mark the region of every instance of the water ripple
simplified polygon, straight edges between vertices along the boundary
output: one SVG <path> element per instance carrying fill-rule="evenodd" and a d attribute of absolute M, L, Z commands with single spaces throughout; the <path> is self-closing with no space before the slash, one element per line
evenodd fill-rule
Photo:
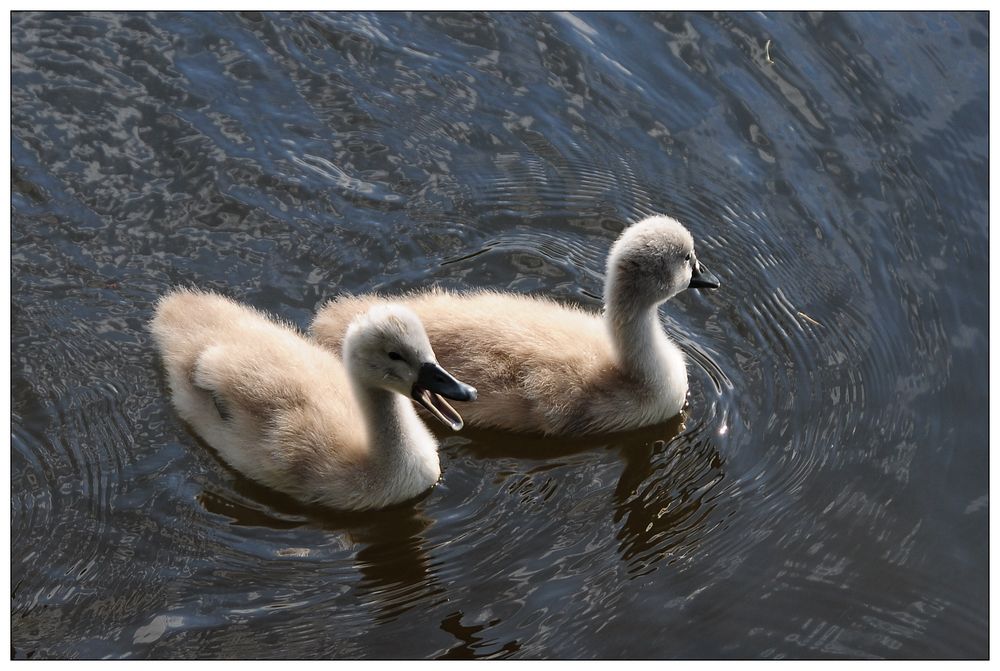
<path fill-rule="evenodd" d="M 976 657 L 987 652 L 988 504 L 985 347 L 988 210 L 987 20 L 981 14 L 400 13 L 16 13 L 11 20 L 12 657 L 232 657 L 439 658 Z M 723 282 L 719 292 L 684 292 L 663 307 L 660 320 L 689 358 L 690 404 L 676 421 L 631 434 L 569 442 L 473 432 L 442 437 L 443 481 L 421 499 L 375 515 L 341 515 L 302 507 L 231 472 L 175 418 L 145 327 L 157 297 L 178 283 L 217 289 L 305 325 L 320 302 L 343 291 L 486 287 L 545 295 L 599 310 L 608 248 L 626 224 L 662 211 L 690 227 L 701 259 Z"/>

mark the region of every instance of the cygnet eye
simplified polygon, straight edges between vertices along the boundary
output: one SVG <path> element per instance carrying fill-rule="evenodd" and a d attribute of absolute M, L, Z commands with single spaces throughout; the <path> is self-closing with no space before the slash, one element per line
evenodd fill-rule
<path fill-rule="evenodd" d="M 690 261 L 692 257 L 692 255 L 689 251 L 686 255 L 684 260 L 686 261 Z"/>
<path fill-rule="evenodd" d="M 403 358 L 399 353 L 394 351 L 390 351 L 389 353 L 388 351 L 388 357 L 392 360 L 397 361 L 401 361 L 404 359 Z"/>

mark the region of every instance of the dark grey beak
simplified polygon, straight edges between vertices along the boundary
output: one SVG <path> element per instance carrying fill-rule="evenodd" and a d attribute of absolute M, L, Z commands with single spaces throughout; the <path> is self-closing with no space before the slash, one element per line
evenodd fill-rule
<path fill-rule="evenodd" d="M 688 288 L 693 289 L 705 289 L 707 288 L 716 289 L 721 286 L 717 277 L 696 260 L 693 269 L 691 280 Z"/>
<path fill-rule="evenodd" d="M 458 401 L 474 401 L 477 397 L 476 389 L 456 379 L 436 363 L 426 362 L 421 365 L 417 380 L 413 385 L 411 394 L 414 399 L 422 405 L 435 417 L 456 431 L 460 430 L 464 424 L 462 418 L 454 408 L 449 404 L 442 397 Z"/>

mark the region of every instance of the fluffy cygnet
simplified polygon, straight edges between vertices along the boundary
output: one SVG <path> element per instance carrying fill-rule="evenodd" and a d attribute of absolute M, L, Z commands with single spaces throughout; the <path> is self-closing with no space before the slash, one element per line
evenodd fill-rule
<path fill-rule="evenodd" d="M 456 293 L 435 289 L 389 298 L 377 295 L 338 296 L 320 309 L 309 330 L 315 341 L 336 352 L 354 315 L 390 300 L 406 305 L 421 317 L 442 364 L 462 378 L 476 382 L 480 400 L 464 414 L 468 425 L 555 435 L 570 435 L 627 430 L 664 421 L 678 414 L 685 402 L 688 386 L 684 355 L 660 327 L 657 306 L 687 288 L 718 288 L 720 282 L 696 260 L 692 236 L 682 224 L 666 216 L 652 216 L 627 228 L 612 247 L 607 263 L 604 316 L 542 298 L 491 291 Z"/>
<path fill-rule="evenodd" d="M 476 390 L 451 376 L 439 366 L 420 319 L 404 306 L 382 303 L 355 315 L 345 329 L 342 361 L 330 351 L 310 342 L 292 327 L 215 293 L 178 289 L 160 299 L 149 327 L 161 353 L 175 406 L 180 416 L 235 469 L 255 480 L 304 502 L 351 510 L 379 508 L 413 498 L 435 484 L 441 474 L 436 440 L 416 414 L 410 396 L 422 404 L 432 415 L 458 431 L 463 419 L 442 397 L 463 401 L 475 400 Z"/>

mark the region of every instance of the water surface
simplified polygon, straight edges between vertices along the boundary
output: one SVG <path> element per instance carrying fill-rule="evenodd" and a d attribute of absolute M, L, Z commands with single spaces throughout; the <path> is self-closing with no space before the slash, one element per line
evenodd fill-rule
<path fill-rule="evenodd" d="M 18 12 L 12 15 L 12 268 L 11 633 L 16 658 L 556 658 L 985 658 L 988 654 L 987 18 L 985 14 L 370 14 L 75 14 Z M 662 321 L 689 358 L 690 408 L 675 422 L 629 434 L 568 442 L 472 431 L 442 437 L 442 483 L 413 505 L 371 514 L 344 515 L 304 509 L 230 471 L 174 415 L 146 325 L 157 297 L 178 283 L 216 289 L 305 326 L 319 303 L 341 292 L 400 291 L 424 286 L 487 287 L 547 296 L 599 310 L 606 250 L 625 225 L 655 211 L 687 223 L 701 258 L 723 281 L 717 292 L 686 292 L 662 308 Z"/>

